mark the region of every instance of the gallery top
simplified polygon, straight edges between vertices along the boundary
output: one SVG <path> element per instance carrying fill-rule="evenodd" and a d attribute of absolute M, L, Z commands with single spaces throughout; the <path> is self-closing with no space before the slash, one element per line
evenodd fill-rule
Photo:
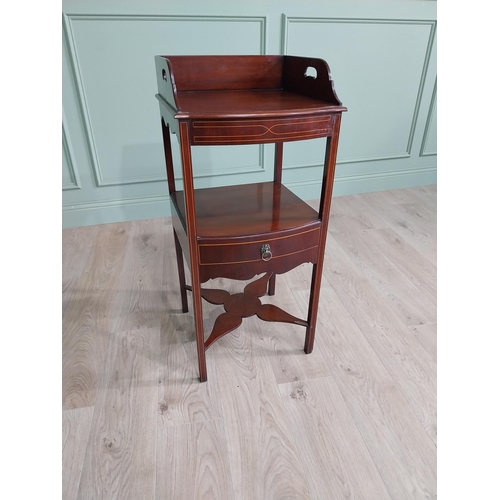
<path fill-rule="evenodd" d="M 274 118 L 300 116 L 311 116 L 327 113 L 338 113 L 346 111 L 336 94 L 328 65 L 323 59 L 289 56 L 257 56 L 155 56 L 159 92 L 156 97 L 166 106 L 175 119 L 201 119 Z"/>

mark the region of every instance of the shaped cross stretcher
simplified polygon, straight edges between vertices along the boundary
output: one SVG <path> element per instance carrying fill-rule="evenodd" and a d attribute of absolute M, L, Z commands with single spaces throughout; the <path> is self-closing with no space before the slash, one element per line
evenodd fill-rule
<path fill-rule="evenodd" d="M 205 350 L 218 339 L 234 330 L 241 325 L 242 319 L 256 314 L 262 320 L 276 322 L 283 322 L 295 324 L 307 327 L 308 323 L 284 311 L 278 307 L 272 304 L 262 304 L 259 298 L 265 295 L 268 287 L 268 281 L 274 273 L 270 272 L 255 281 L 248 284 L 244 289 L 243 293 L 231 294 L 225 290 L 215 289 L 201 289 L 201 296 L 210 303 L 217 305 L 223 305 L 226 312 L 219 315 L 215 321 L 212 331 L 209 337 L 205 342 Z"/>

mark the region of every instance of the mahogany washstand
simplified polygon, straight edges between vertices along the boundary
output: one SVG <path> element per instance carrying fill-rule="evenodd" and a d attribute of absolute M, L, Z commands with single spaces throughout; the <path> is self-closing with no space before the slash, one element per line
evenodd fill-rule
<path fill-rule="evenodd" d="M 262 320 L 295 323 L 306 327 L 304 351 L 309 354 L 313 348 L 324 254 L 333 187 L 336 158 L 342 112 L 346 111 L 335 92 L 327 63 L 322 59 L 288 56 L 155 56 L 158 87 L 168 186 L 172 208 L 172 217 L 183 313 L 188 311 L 186 290 L 192 291 L 200 381 L 207 381 L 205 351 L 214 341 L 238 327 L 244 318 L 255 314 Z M 275 143 L 274 181 L 194 190 L 191 146 L 254 144 Z M 315 211 L 282 184 L 283 142 L 305 140 L 326 137 L 326 151 L 319 209 Z M 285 273 L 306 261 L 313 264 L 308 316 L 306 320 L 299 319 L 271 304 L 261 304 L 259 297 L 274 294 L 276 274 Z M 230 295 L 227 291 L 201 288 L 201 284 L 213 278 L 250 279 L 260 273 L 266 273 L 246 286 L 243 293 Z M 213 304 L 224 304 L 225 312 L 218 317 L 208 338 L 204 339 L 202 311 L 202 298 Z M 184 190 L 176 190 L 170 138 L 170 131 L 177 134 L 180 145 Z M 190 267 L 192 283 L 187 286 L 185 279 L 183 255 Z"/>

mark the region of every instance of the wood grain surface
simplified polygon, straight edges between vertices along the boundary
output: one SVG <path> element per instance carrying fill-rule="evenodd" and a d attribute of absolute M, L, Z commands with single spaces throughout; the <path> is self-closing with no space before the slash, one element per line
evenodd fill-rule
<path fill-rule="evenodd" d="M 423 294 L 419 289 L 385 254 L 385 248 L 381 248 L 374 245 L 373 240 L 377 240 L 377 231 L 367 230 L 356 232 L 352 231 L 331 231 L 335 239 L 351 258 L 355 264 L 385 298 L 387 302 L 402 321 L 409 326 L 432 323 L 436 322 L 437 311 L 435 303 Z M 332 228 L 336 228 L 335 222 Z"/>
<path fill-rule="evenodd" d="M 322 290 L 324 301 L 319 317 L 321 330 L 333 331 L 334 335 L 318 338 L 318 347 L 322 352 L 330 368 L 332 374 L 384 482 L 393 499 L 434 498 L 436 490 L 436 449 L 435 444 L 405 400 L 404 396 L 365 337 L 353 318 L 343 306 L 338 296 L 329 284 L 325 283 Z M 302 293 L 297 293 L 297 299 L 305 302 L 308 298 Z"/>
<path fill-rule="evenodd" d="M 92 406 L 95 400 L 96 388 L 103 361 L 109 333 L 112 323 L 112 310 L 118 290 L 118 281 L 125 257 L 130 227 L 130 222 L 108 226 L 101 226 L 93 242 L 88 270 L 80 276 L 73 292 L 69 295 L 63 316 L 62 329 L 62 349 L 63 353 L 62 376 L 63 385 L 62 392 L 64 409 Z M 63 303 L 67 300 L 63 294 Z"/>
<path fill-rule="evenodd" d="M 385 220 L 388 226 L 396 232 L 413 246 L 426 258 L 436 265 L 436 255 L 437 251 L 436 244 L 436 226 L 433 224 L 429 224 L 415 216 L 407 213 L 401 203 L 389 203 L 385 200 L 383 192 L 376 192 L 363 195 L 357 195 L 360 202 L 371 210 L 376 211 L 379 216 Z"/>
<path fill-rule="evenodd" d="M 311 493 L 311 498 L 338 500 L 342 499 L 371 499 L 376 500 L 391 499 L 366 446 L 332 377 L 317 379 L 280 385 L 280 390 L 292 428 L 300 458 L 304 466 Z"/>
<path fill-rule="evenodd" d="M 189 312 L 182 313 L 175 250 L 170 218 L 65 230 L 63 234 L 63 499 L 239 499 L 368 499 L 415 500 L 436 498 L 436 188 L 425 187 L 333 198 L 321 288 L 315 349 L 309 356 L 303 352 L 303 326 L 265 322 L 256 317 L 244 318 L 241 326 L 213 344 L 207 352 L 208 383 L 199 383 L 191 291 L 188 295 Z M 300 318 L 307 313 L 312 265 L 306 263 L 277 278 L 275 295 L 261 298 Z M 223 307 L 203 302 L 202 318 L 206 339 Z M 240 293 L 248 282 L 214 278 L 202 286 Z M 192 279 L 186 265 L 186 282 Z"/>
<path fill-rule="evenodd" d="M 62 495 L 64 499 L 76 500 L 89 438 L 94 407 L 85 407 L 76 409 L 63 411 L 62 418 L 62 466 L 63 472 L 62 491 Z"/>
<path fill-rule="evenodd" d="M 402 237 L 392 229 L 381 229 L 371 232 L 371 243 L 378 251 L 382 253 L 430 300 L 435 304 L 437 295 L 437 271 L 436 266 L 427 259 Z"/>
<path fill-rule="evenodd" d="M 387 301 L 356 266 L 353 261 L 334 240 L 332 236 L 329 242 L 328 252 L 332 258 L 329 261 L 330 265 L 325 269 L 325 276 L 345 307 L 354 319 L 370 344 L 405 396 L 408 403 L 424 426 L 435 440 L 436 404 L 436 390 L 435 386 L 436 372 L 435 362 L 422 345 L 415 338 Z"/>
<path fill-rule="evenodd" d="M 75 291 L 78 280 L 82 274 L 92 267 L 92 260 L 88 258 L 95 241 L 99 226 L 92 226 L 83 228 L 74 228 L 63 231 L 62 242 L 62 271 L 63 275 L 62 286 L 63 297 L 62 310 L 64 314 L 66 307 L 70 302 L 72 296 Z"/>
<path fill-rule="evenodd" d="M 110 334 L 104 367 L 101 376 L 94 411 L 88 447 L 83 468 L 79 491 L 78 499 L 89 499 L 104 498 L 140 500 L 153 498 L 155 493 L 156 469 L 156 405 L 158 390 L 158 365 L 160 332 L 158 328 L 150 328 Z"/>
<path fill-rule="evenodd" d="M 422 344 L 426 351 L 431 355 L 433 359 L 437 361 L 437 324 L 427 324 L 425 325 L 421 325 L 410 327 L 410 331 L 412 331 L 416 337 Z"/>
<path fill-rule="evenodd" d="M 156 498 L 181 500 L 204 499 L 231 500 L 235 498 L 232 483 L 226 437 L 223 420 L 214 420 L 170 427 L 160 429 L 158 433 L 158 453 L 156 493 Z"/>
<path fill-rule="evenodd" d="M 165 224 L 160 218 L 146 221 L 136 221 L 131 223 L 130 240 L 117 287 L 117 293 L 112 314 L 113 321 L 111 325 L 113 331 L 120 331 L 138 328 L 151 328 L 160 326 L 161 313 L 163 309 L 162 292 L 162 272 L 158 272 L 162 267 Z"/>

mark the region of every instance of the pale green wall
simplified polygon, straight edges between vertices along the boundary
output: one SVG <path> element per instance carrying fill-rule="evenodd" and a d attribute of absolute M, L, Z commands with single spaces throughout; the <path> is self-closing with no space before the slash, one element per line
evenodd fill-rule
<path fill-rule="evenodd" d="M 157 1 L 63 0 L 63 227 L 70 227 L 170 215 L 161 138 L 154 60 L 156 54 L 285 54 L 321 57 L 329 63 L 338 95 L 349 110 L 343 117 L 334 195 L 339 195 L 436 183 L 436 3 L 424 0 L 372 1 L 254 1 L 250 2 L 177 0 Z M 266 146 L 197 147 L 193 149 L 196 187 L 272 180 L 273 147 Z M 324 149 L 324 139 L 285 144 L 283 182 L 304 199 L 318 198 Z M 173 158 L 178 172 L 179 154 L 176 148 Z"/>

